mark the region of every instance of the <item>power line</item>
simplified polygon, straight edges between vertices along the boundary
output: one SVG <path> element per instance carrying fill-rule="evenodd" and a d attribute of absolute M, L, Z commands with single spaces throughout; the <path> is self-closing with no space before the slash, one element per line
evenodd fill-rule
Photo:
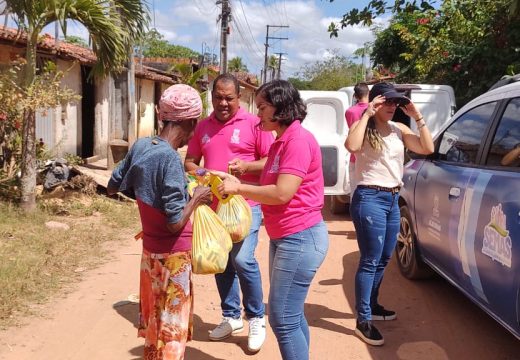
<path fill-rule="evenodd" d="M 269 29 L 270 27 L 275 28 L 289 28 L 289 26 L 287 25 L 266 25 L 267 30 L 266 32 L 265 53 L 264 60 L 263 79 L 263 83 L 265 83 L 267 78 L 268 57 L 269 40 L 271 39 L 280 40 L 288 40 L 288 38 L 272 37 L 269 36 Z"/>
<path fill-rule="evenodd" d="M 261 54 L 261 50 L 256 40 L 253 35 L 250 25 L 247 19 L 246 13 L 243 6 L 242 0 L 239 0 L 240 5 L 242 10 L 242 13 L 246 22 L 247 27 L 252 40 L 253 40 L 254 45 L 256 46 L 259 53 Z"/>

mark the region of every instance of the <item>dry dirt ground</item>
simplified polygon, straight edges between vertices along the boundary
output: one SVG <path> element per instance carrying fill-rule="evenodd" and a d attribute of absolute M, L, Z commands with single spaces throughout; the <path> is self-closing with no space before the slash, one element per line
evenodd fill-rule
<path fill-rule="evenodd" d="M 386 345 L 378 348 L 367 346 L 354 335 L 355 319 L 353 312 L 354 302 L 353 279 L 358 257 L 358 253 L 353 226 L 348 216 L 332 216 L 325 214 L 330 236 L 329 253 L 310 290 L 305 309 L 311 328 L 311 359 L 401 359 L 405 360 L 426 359 L 520 359 L 520 341 L 516 339 L 446 282 L 439 278 L 421 282 L 411 282 L 401 277 L 393 260 L 388 269 L 382 289 L 382 304 L 398 312 L 398 320 L 380 323 L 379 327 L 385 337 Z M 137 305 L 126 300 L 137 292 L 140 243 L 133 240 L 131 234 L 127 234 L 128 240 L 125 245 L 114 249 L 114 260 L 86 274 L 83 281 L 77 285 L 74 291 L 62 297 L 58 297 L 42 309 L 42 317 L 33 317 L 27 326 L 0 331 L 0 359 L 11 360 L 37 359 L 68 360 L 126 360 L 142 358 L 142 340 L 136 337 L 135 321 L 137 317 Z M 266 343 L 258 354 L 249 354 L 247 350 L 247 330 L 222 342 L 208 341 L 208 331 L 220 321 L 219 301 L 213 276 L 195 276 L 195 335 L 186 352 L 186 360 L 252 359 L 280 359 L 276 341 L 269 327 Z M 262 228 L 257 254 L 263 275 L 263 283 L 266 300 L 268 295 L 267 271 L 268 237 Z"/>

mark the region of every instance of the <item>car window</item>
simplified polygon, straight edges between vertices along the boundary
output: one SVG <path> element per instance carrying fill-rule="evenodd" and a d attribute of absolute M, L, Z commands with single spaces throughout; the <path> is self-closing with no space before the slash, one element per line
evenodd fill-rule
<path fill-rule="evenodd" d="M 439 148 L 439 159 L 442 160 L 467 164 L 474 164 L 476 161 L 477 154 L 485 134 L 486 129 L 496 106 L 496 102 L 491 102 L 476 107 L 470 110 L 459 117 L 450 126 L 442 135 Z"/>
<path fill-rule="evenodd" d="M 486 162 L 487 165 L 496 166 L 520 167 L 520 98 L 514 98 L 509 102 L 501 119 L 494 137 Z"/>

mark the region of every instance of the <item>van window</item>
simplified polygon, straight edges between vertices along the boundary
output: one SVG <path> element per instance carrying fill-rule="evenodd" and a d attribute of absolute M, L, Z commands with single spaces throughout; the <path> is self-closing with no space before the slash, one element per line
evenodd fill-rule
<path fill-rule="evenodd" d="M 492 116 L 497 102 L 491 102 L 475 107 L 456 119 L 442 135 L 439 150 L 439 159 L 454 162 L 468 164 L 475 164 L 478 151 L 485 135 L 485 131 Z"/>
<path fill-rule="evenodd" d="M 486 165 L 497 166 L 515 167 L 516 169 L 520 169 L 520 98 L 514 98 L 509 102 L 501 119 L 495 135 L 488 155 L 486 161 Z"/>
<path fill-rule="evenodd" d="M 313 99 L 306 102 L 307 108 L 307 115 L 303 122 L 305 128 L 315 134 L 341 134 L 344 126 L 346 126 L 346 121 L 343 114 L 338 114 L 338 110 L 343 108 L 336 103 L 326 100 Z"/>

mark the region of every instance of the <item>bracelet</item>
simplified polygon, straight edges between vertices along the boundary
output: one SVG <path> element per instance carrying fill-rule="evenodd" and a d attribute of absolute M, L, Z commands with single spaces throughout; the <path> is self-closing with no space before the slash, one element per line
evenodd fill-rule
<path fill-rule="evenodd" d="M 424 122 L 416 128 L 419 130 L 426 126 L 426 123 Z"/>
<path fill-rule="evenodd" d="M 424 117 L 422 116 L 414 121 L 418 122 L 424 119 Z"/>

